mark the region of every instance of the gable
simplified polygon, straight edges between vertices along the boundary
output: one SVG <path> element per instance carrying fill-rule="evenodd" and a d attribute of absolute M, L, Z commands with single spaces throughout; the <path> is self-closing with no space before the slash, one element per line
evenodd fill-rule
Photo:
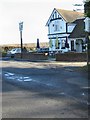
<path fill-rule="evenodd" d="M 58 13 L 58 12 L 54 7 L 54 9 L 51 14 L 46 24 L 47 27 L 49 25 L 51 21 L 58 19 L 63 19 L 64 20 L 62 16 Z"/>

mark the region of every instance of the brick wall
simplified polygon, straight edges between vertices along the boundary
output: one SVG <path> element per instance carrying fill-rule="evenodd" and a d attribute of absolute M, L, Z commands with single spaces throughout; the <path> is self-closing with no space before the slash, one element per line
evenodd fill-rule
<path fill-rule="evenodd" d="M 47 60 L 48 59 L 48 55 L 46 55 L 42 53 L 23 53 L 22 55 L 22 59 L 25 60 L 35 61 L 38 60 Z M 16 55 L 15 53 L 15 59 L 21 59 L 21 54 L 17 53 Z"/>
<path fill-rule="evenodd" d="M 85 53 L 63 53 L 65 54 L 61 53 L 57 53 L 59 54 L 56 54 L 56 61 L 62 61 L 75 62 L 83 62 L 87 61 L 87 54 Z"/>

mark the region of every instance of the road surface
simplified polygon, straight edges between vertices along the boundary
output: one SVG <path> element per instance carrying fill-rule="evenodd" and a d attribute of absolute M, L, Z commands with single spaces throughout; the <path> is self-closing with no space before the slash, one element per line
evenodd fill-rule
<path fill-rule="evenodd" d="M 87 63 L 64 63 L 51 61 L 41 62 L 36 62 L 16 61 L 11 61 L 3 60 L 2 63 L 2 117 L 5 118 L 88 118 L 88 80 L 87 75 L 85 72 L 84 74 L 77 69 L 79 66 L 83 66 Z"/>

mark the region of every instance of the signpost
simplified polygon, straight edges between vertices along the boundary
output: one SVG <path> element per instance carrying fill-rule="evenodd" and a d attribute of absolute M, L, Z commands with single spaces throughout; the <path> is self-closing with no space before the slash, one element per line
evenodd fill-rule
<path fill-rule="evenodd" d="M 21 60 L 22 58 L 23 47 L 22 36 L 23 24 L 23 22 L 20 22 L 19 25 L 20 36 L 21 44 Z"/>

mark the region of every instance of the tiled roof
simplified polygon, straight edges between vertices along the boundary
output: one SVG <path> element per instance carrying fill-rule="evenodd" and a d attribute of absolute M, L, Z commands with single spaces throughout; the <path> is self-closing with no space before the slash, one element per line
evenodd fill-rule
<path fill-rule="evenodd" d="M 78 19 L 73 22 L 73 23 L 77 24 L 76 25 L 74 29 L 70 35 L 69 38 L 80 38 L 85 37 L 84 24 L 84 18 L 82 19 Z"/>
<path fill-rule="evenodd" d="M 64 18 L 66 22 L 72 22 L 76 20 L 77 18 L 84 17 L 84 14 L 80 12 L 73 11 L 60 9 L 56 9 L 60 15 Z"/>

